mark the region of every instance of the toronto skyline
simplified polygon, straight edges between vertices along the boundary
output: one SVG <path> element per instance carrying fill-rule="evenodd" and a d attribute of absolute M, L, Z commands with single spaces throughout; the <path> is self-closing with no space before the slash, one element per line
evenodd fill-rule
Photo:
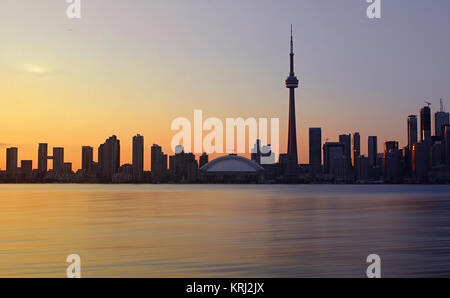
<path fill-rule="evenodd" d="M 336 135 L 358 131 L 363 139 L 371 135 L 378 135 L 378 151 L 382 151 L 384 141 L 397 139 L 402 147 L 407 143 L 405 116 L 413 114 L 427 101 L 432 102 L 432 111 L 438 111 L 440 98 L 448 102 L 449 87 L 446 80 L 450 70 L 448 59 L 441 58 L 450 50 L 446 12 L 450 5 L 445 1 L 399 1 L 383 3 L 383 22 L 368 20 L 365 15 L 366 3 L 362 1 L 335 3 L 328 1 L 285 1 L 283 5 L 266 1 L 234 1 L 226 5 L 218 2 L 198 1 L 189 5 L 180 0 L 167 4 L 163 1 L 137 1 L 132 5 L 114 1 L 83 4 L 83 17 L 79 20 L 68 20 L 64 13 L 66 4 L 49 1 L 6 1 L 0 3 L 0 32 L 4 39 L 0 55 L 0 96 L 5 113 L 0 118 L 0 156 L 5 156 L 6 147 L 20 147 L 19 160 L 31 160 L 37 165 L 36 145 L 42 141 L 65 149 L 66 159 L 72 161 L 74 169 L 81 168 L 80 145 L 96 147 L 108 136 L 115 134 L 123 140 L 129 140 L 138 133 L 145 136 L 148 143 L 157 143 L 164 148 L 170 148 L 170 121 L 178 116 L 191 117 L 194 108 L 202 108 L 210 117 L 280 117 L 280 148 L 287 147 L 287 103 L 284 86 L 279 82 L 286 76 L 289 26 L 294 23 L 296 48 L 296 68 L 301 84 L 296 95 L 297 138 L 300 163 L 308 163 L 308 127 L 322 127 L 323 140 L 337 141 Z M 131 163 L 131 141 L 122 145 L 121 164 Z M 361 153 L 367 154 L 367 142 L 361 141 Z M 0 157 L 0 169 L 6 169 L 5 159 Z M 147 157 L 143 168 L 150 170 L 150 161 Z M 164 16 L 170 11 L 173 16 L 169 22 Z M 24 17 L 11 19 L 9 15 L 20 15 Z"/>

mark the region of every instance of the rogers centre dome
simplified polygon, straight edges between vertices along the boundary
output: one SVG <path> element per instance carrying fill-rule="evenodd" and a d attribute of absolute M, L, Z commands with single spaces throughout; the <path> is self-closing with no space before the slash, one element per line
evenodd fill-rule
<path fill-rule="evenodd" d="M 206 182 L 222 182 L 237 183 L 260 182 L 263 177 L 264 169 L 258 163 L 243 157 L 235 155 L 230 155 L 226 156 L 223 156 L 213 160 L 199 169 L 203 180 Z"/>

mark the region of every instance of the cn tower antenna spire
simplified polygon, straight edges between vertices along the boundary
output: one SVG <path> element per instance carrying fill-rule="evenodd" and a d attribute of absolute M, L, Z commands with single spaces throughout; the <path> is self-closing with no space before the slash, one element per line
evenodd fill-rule
<path fill-rule="evenodd" d="M 291 23 L 291 54 L 293 54 L 294 53 L 293 48 L 293 27 Z"/>

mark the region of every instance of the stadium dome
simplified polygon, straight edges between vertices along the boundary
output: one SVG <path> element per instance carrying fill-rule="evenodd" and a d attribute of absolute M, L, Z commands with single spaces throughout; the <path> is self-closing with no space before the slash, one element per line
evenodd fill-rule
<path fill-rule="evenodd" d="M 219 157 L 204 165 L 200 170 L 206 172 L 247 172 L 252 173 L 260 171 L 264 171 L 264 168 L 255 162 L 243 157 L 235 155 L 229 155 L 227 156 Z"/>
<path fill-rule="evenodd" d="M 227 156 L 223 156 L 213 160 L 200 168 L 200 171 L 203 176 L 203 180 L 207 182 L 215 182 L 244 183 L 261 181 L 264 170 L 264 168 L 257 163 L 253 161 L 243 157 L 235 155 L 229 155 Z"/>

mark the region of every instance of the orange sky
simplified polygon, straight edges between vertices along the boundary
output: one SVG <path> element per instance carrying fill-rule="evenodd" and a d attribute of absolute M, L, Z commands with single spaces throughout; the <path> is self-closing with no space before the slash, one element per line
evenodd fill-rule
<path fill-rule="evenodd" d="M 145 169 L 149 170 L 151 145 L 158 142 L 168 154 L 170 141 L 175 132 L 170 131 L 171 121 L 178 117 L 192 118 L 194 109 L 202 109 L 205 117 L 217 117 L 223 120 L 228 117 L 280 118 L 280 150 L 285 152 L 288 109 L 288 92 L 283 85 L 289 71 L 289 28 L 292 21 L 295 31 L 296 72 L 301 84 L 297 94 L 297 124 L 300 162 L 308 163 L 308 127 L 323 127 L 323 140 L 338 141 L 338 134 L 361 132 L 362 153 L 367 153 L 367 136 L 379 136 L 379 151 L 386 140 L 398 140 L 403 147 L 406 142 L 406 119 L 409 114 L 417 114 L 425 99 L 437 104 L 440 97 L 448 95 L 449 62 L 439 58 L 450 46 L 442 41 L 437 48 L 434 39 L 445 40 L 449 26 L 437 26 L 441 15 L 425 16 L 404 27 L 409 16 L 398 6 L 389 7 L 397 17 L 395 25 L 390 18 L 377 23 L 368 21 L 359 6 L 330 4 L 325 7 L 317 1 L 304 2 L 290 1 L 282 5 L 269 1 L 260 1 L 257 10 L 251 2 L 226 4 L 201 1 L 195 3 L 158 1 L 136 1 L 131 4 L 121 1 L 104 1 L 86 2 L 81 20 L 68 20 L 65 15 L 66 2 L 4 0 L 0 5 L 0 35 L 2 39 L 0 50 L 0 168 L 5 169 L 6 147 L 19 146 L 19 160 L 31 159 L 37 167 L 37 143 L 48 142 L 50 154 L 52 147 L 65 147 L 65 162 L 73 162 L 73 169 L 79 169 L 81 162 L 81 146 L 94 146 L 96 161 L 98 145 L 114 133 L 121 141 L 121 163 L 130 163 L 132 136 L 139 133 L 145 137 Z M 431 6 L 438 13 L 439 7 Z"/>

